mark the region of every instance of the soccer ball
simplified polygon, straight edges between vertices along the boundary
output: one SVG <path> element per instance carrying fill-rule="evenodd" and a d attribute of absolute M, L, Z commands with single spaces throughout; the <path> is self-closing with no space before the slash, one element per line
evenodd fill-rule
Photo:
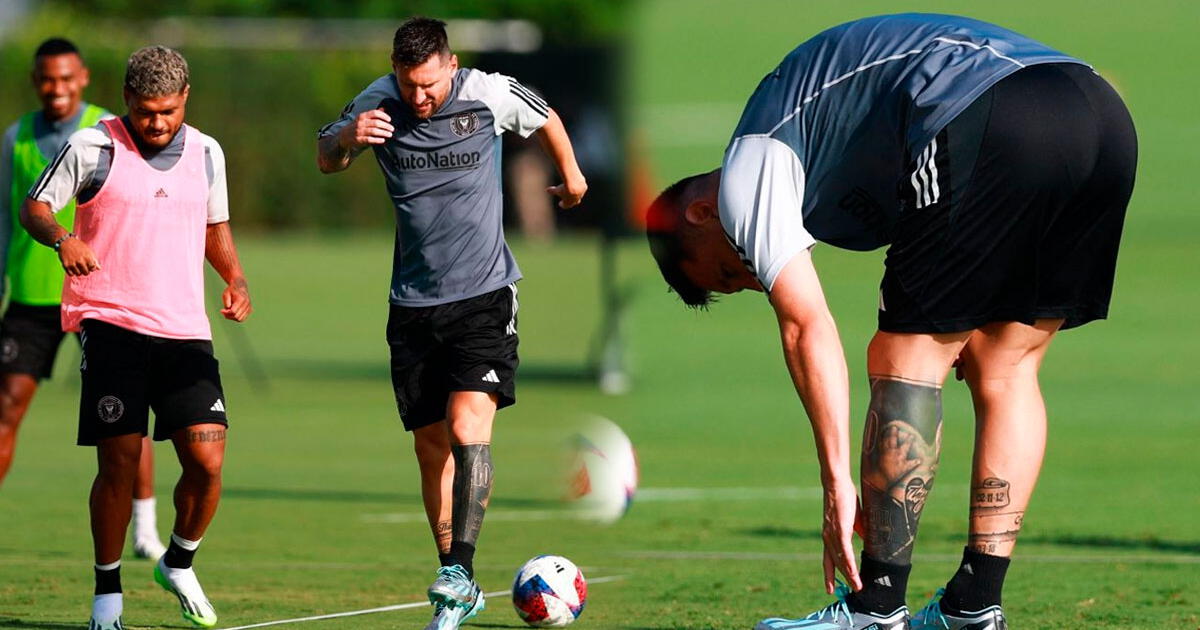
<path fill-rule="evenodd" d="M 600 417 L 593 417 L 583 429 L 572 438 L 572 468 L 569 479 L 568 497 L 576 502 L 578 508 L 586 518 L 604 523 L 613 523 L 625 514 L 632 502 L 638 485 L 638 468 L 636 454 L 630 440 L 615 423 Z"/>
<path fill-rule="evenodd" d="M 525 563 L 517 573 L 512 590 L 513 603 L 518 615 L 529 625 L 535 627 L 564 627 L 570 625 L 582 612 L 586 602 L 587 592 L 586 581 L 582 573 L 572 562 L 561 556 L 543 555 L 534 558 Z"/>

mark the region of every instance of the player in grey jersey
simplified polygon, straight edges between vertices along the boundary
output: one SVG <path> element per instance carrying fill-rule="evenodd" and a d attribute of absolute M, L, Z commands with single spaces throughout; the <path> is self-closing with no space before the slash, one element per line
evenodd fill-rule
<path fill-rule="evenodd" d="M 823 530 L 826 589 L 833 594 L 836 567 L 854 588 L 837 587 L 838 602 L 801 619 L 774 617 L 760 621 L 757 630 L 908 630 L 1004 630 L 1001 590 L 1045 450 L 1047 416 L 1037 378 L 1040 364 L 1057 333 L 1107 316 L 1124 217 L 1134 181 L 1138 142 L 1129 114 L 1117 93 L 1083 61 L 995 24 L 949 15 L 901 14 L 861 19 L 825 30 L 797 47 L 760 80 L 729 143 L 721 168 L 679 181 L 657 198 L 646 217 L 650 246 L 664 278 L 687 304 L 698 308 L 710 303 L 710 292 L 765 291 L 775 312 L 788 370 L 813 426 L 825 495 Z M 953 364 L 958 364 L 975 402 L 976 438 L 967 542 L 959 568 L 941 593 L 910 620 L 905 597 L 919 521 L 937 473 L 942 434 L 942 385 Z M 841 343 L 813 263 L 816 242 L 859 251 L 888 245 L 880 291 L 877 332 L 866 349 L 870 397 L 861 450 L 861 515 L 850 470 L 848 377 Z M 861 565 L 855 565 L 851 537 L 856 521 L 864 539 Z"/>
<path fill-rule="evenodd" d="M 429 629 L 451 629 L 483 609 L 484 599 L 472 573 L 475 547 L 492 486 L 490 443 L 495 411 L 515 402 L 517 281 L 522 276 L 503 236 L 499 138 L 504 131 L 536 136 L 564 179 L 562 184 L 548 188 L 563 209 L 578 205 L 587 189 L 562 122 L 544 100 L 511 77 L 459 67 L 457 57 L 450 51 L 443 21 L 419 17 L 406 21 L 396 32 L 391 60 L 394 71 L 375 80 L 347 106 L 340 117 L 318 131 L 318 165 L 324 174 L 344 170 L 365 148 L 373 148 L 397 215 L 388 330 L 394 395 L 405 429 L 413 432 L 422 481 L 422 494 L 442 566 L 428 594 L 436 609 Z"/>

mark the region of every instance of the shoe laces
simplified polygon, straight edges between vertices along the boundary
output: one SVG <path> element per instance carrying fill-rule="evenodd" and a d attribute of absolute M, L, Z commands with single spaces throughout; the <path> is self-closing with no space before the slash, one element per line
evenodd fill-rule
<path fill-rule="evenodd" d="M 437 571 L 439 579 L 444 579 L 450 581 L 455 581 L 460 580 L 465 581 L 469 581 L 469 578 L 464 568 L 460 565 L 456 565 L 440 567 Z"/>
<path fill-rule="evenodd" d="M 935 620 L 944 628 L 950 628 L 949 623 L 941 611 L 940 606 L 940 602 L 945 591 L 945 588 L 939 588 L 933 598 L 917 615 L 928 624 L 931 620 Z"/>
<path fill-rule="evenodd" d="M 851 592 L 850 588 L 841 580 L 837 580 L 835 590 L 837 601 L 818 611 L 809 615 L 806 620 L 824 620 L 827 616 L 832 621 L 837 622 L 843 617 L 848 620 L 852 620 L 852 613 L 846 600 Z"/>

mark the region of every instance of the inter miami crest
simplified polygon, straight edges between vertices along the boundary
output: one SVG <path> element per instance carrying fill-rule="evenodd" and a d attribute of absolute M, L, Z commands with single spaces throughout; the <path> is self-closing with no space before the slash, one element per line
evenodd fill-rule
<path fill-rule="evenodd" d="M 465 112 L 454 116 L 451 120 L 451 128 L 455 135 L 462 137 L 468 136 L 473 133 L 478 129 L 479 121 L 478 116 L 473 112 Z"/>
<path fill-rule="evenodd" d="M 99 400 L 97 411 L 101 420 L 107 423 L 114 423 L 122 417 L 124 410 L 124 405 L 122 401 L 114 396 L 105 396 Z"/>

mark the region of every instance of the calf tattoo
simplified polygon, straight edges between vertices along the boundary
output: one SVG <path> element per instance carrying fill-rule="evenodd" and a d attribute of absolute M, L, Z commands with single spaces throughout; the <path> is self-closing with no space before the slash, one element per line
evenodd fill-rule
<path fill-rule="evenodd" d="M 493 485 L 493 470 L 490 452 L 490 444 L 472 444 L 452 445 L 451 450 L 455 463 L 455 471 L 453 485 L 452 540 L 456 542 L 465 542 L 475 546 L 478 537 Z"/>
<path fill-rule="evenodd" d="M 936 473 L 941 441 L 942 407 L 940 387 L 933 384 L 904 380 L 888 376 L 871 376 L 871 398 L 863 439 L 861 470 L 864 509 L 867 519 L 866 553 L 874 559 L 895 564 L 910 564 L 919 519 Z"/>
<path fill-rule="evenodd" d="M 1010 485 L 1008 481 L 997 477 L 986 477 L 972 488 L 970 510 L 970 530 L 968 546 L 976 552 L 995 555 L 1006 555 L 1015 543 L 1024 520 L 1024 511 L 1017 511 L 1010 508 Z"/>
<path fill-rule="evenodd" d="M 433 532 L 436 544 L 440 553 L 449 553 L 452 539 L 452 520 L 438 521 L 433 528 Z"/>

